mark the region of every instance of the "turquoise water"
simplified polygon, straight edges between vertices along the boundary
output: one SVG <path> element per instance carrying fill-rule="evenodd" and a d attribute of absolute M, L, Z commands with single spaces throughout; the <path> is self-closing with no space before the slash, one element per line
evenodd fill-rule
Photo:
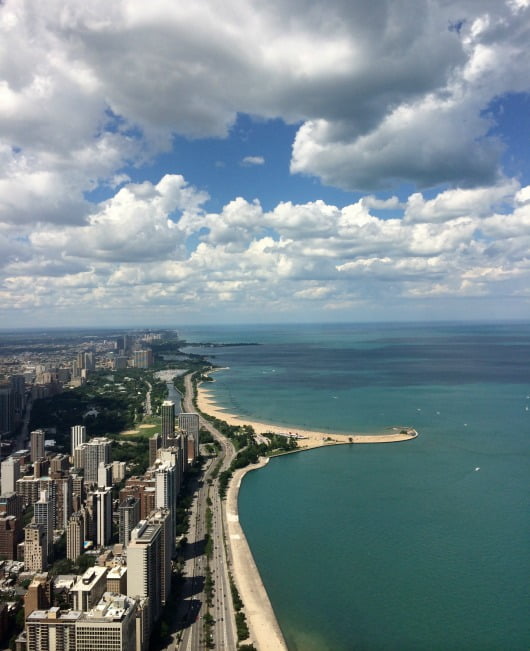
<path fill-rule="evenodd" d="M 240 495 L 240 518 L 290 649 L 304 651 L 366 649 L 530 649 L 530 489 L 530 328 L 526 325 L 367 326 L 319 326 L 215 330 L 220 342 L 258 342 L 263 345 L 215 349 L 215 362 L 231 369 L 217 373 L 213 387 L 217 400 L 227 408 L 256 419 L 333 431 L 376 431 L 391 425 L 414 425 L 422 435 L 416 440 L 395 445 L 341 446 L 273 459 L 266 469 L 246 475 Z M 214 332 L 191 333 L 196 341 L 213 341 Z"/>

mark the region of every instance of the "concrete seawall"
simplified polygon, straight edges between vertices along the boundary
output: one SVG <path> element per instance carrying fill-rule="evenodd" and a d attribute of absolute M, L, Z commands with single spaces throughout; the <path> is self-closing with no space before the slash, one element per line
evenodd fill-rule
<path fill-rule="evenodd" d="M 254 559 L 239 521 L 238 506 L 238 495 L 242 479 L 247 472 L 264 467 L 268 462 L 269 458 L 260 458 L 258 463 L 236 470 L 233 475 L 228 488 L 226 498 L 226 512 L 227 532 L 232 560 L 233 572 L 233 577 L 243 602 L 252 641 L 259 651 L 287 651 L 287 647 Z"/>

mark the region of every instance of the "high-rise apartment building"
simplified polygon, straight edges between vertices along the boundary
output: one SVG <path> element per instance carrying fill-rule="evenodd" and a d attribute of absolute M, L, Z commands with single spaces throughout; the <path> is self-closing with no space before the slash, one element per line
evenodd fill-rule
<path fill-rule="evenodd" d="M 14 560 L 17 558 L 17 546 L 20 542 L 22 529 L 20 519 L 13 515 L 9 515 L 6 513 L 0 513 L 0 558 Z"/>
<path fill-rule="evenodd" d="M 168 443 L 168 439 L 174 437 L 175 427 L 175 402 L 167 400 L 162 403 L 161 408 L 161 447 L 166 447 Z"/>
<path fill-rule="evenodd" d="M 34 505 L 34 517 L 35 523 L 42 526 L 46 532 L 47 542 L 47 553 L 49 559 L 51 557 L 53 550 L 53 532 L 54 528 L 53 505 L 49 498 L 48 492 L 44 490 L 40 493 L 40 498 Z"/>
<path fill-rule="evenodd" d="M 75 511 L 69 519 L 66 530 L 67 546 L 66 555 L 69 560 L 75 561 L 83 552 L 85 527 L 84 518 L 84 511 Z"/>
<path fill-rule="evenodd" d="M 78 579 L 72 589 L 73 601 L 74 610 L 87 611 L 93 608 L 99 601 L 106 590 L 106 578 L 108 571 L 107 567 L 94 566 L 86 570 Z"/>
<path fill-rule="evenodd" d="M 19 422 L 22 416 L 25 404 L 25 379 L 24 375 L 13 375 L 9 377 L 9 383 L 11 390 L 15 423 Z"/>
<path fill-rule="evenodd" d="M 136 643 L 136 619 L 137 605 L 135 601 L 124 596 L 105 592 L 95 606 L 87 612 L 72 610 L 62 611 L 57 607 L 52 607 L 46 610 L 40 609 L 32 611 L 26 619 L 26 651 L 135 651 L 139 648 Z"/>
<path fill-rule="evenodd" d="M 92 514 L 92 523 L 91 538 L 95 545 L 103 547 L 110 544 L 112 535 L 112 489 L 110 488 L 99 488 L 89 493 L 87 497 L 87 501 L 90 505 Z"/>
<path fill-rule="evenodd" d="M 136 613 L 137 607 L 135 601 L 123 595 L 105 592 L 96 606 L 81 616 L 75 624 L 76 651 L 93 651 L 97 649 L 108 651 L 136 651 Z"/>
<path fill-rule="evenodd" d="M 160 596 L 162 605 L 166 604 L 168 598 L 171 590 L 171 560 L 174 554 L 175 544 L 175 537 L 172 516 L 168 508 L 158 508 L 150 514 L 148 521 L 150 525 L 159 525 L 161 529 L 161 542 L 160 551 L 161 555 L 160 562 Z"/>
<path fill-rule="evenodd" d="M 86 462 L 86 451 L 89 444 L 85 442 L 76 447 L 74 451 L 73 458 L 73 467 L 76 469 L 82 469 L 84 470 Z"/>
<path fill-rule="evenodd" d="M 161 445 L 161 438 L 160 434 L 155 434 L 149 438 L 149 466 L 153 465 L 157 457 L 157 452 Z"/>
<path fill-rule="evenodd" d="M 61 612 L 58 607 L 53 607 L 48 610 L 35 610 L 29 614 L 26 620 L 26 651 L 73 651 L 76 649 L 75 637 L 75 622 L 82 617 L 82 613 L 73 611 Z"/>
<path fill-rule="evenodd" d="M 82 425 L 71 426 L 71 453 L 73 458 L 75 450 L 81 444 L 86 442 L 86 427 Z"/>
<path fill-rule="evenodd" d="M 12 432 L 14 424 L 14 405 L 11 385 L 3 384 L 0 387 L 0 435 Z"/>
<path fill-rule="evenodd" d="M 4 495 L 8 493 L 16 492 L 16 483 L 20 476 L 20 461 L 11 456 L 1 462 L 1 494 Z"/>
<path fill-rule="evenodd" d="M 159 460 L 156 466 L 155 476 L 156 496 L 156 507 L 168 509 L 173 542 L 170 552 L 172 557 L 174 550 L 175 531 L 176 519 L 176 503 L 178 491 L 177 488 L 177 472 L 176 467 L 168 462 L 163 462 Z"/>
<path fill-rule="evenodd" d="M 139 498 L 140 504 L 140 520 L 146 519 L 150 512 L 156 508 L 156 488 L 154 478 L 145 477 L 132 477 L 127 480 L 125 486 L 120 492 L 120 500 L 122 501 L 131 496 Z"/>
<path fill-rule="evenodd" d="M 181 448 L 173 445 L 165 448 L 160 448 L 157 452 L 157 459 L 161 462 L 167 462 L 171 465 L 175 466 L 176 472 L 176 495 L 178 496 L 182 482 L 183 476 L 182 457 Z M 155 467 L 158 464 L 154 464 Z"/>
<path fill-rule="evenodd" d="M 24 566 L 27 571 L 41 572 L 47 569 L 47 550 L 48 546 L 45 528 L 41 525 L 34 522 L 27 525 L 24 529 L 25 538 L 24 543 Z"/>
<path fill-rule="evenodd" d="M 8 515 L 13 515 L 19 519 L 21 519 L 22 513 L 22 506 L 20 497 L 16 493 L 12 492 L 0 494 L 0 514 L 4 513 Z"/>
<path fill-rule="evenodd" d="M 153 364 L 154 359 L 153 357 L 153 353 L 151 349 L 147 349 L 143 350 L 137 350 L 133 352 L 133 356 L 134 364 L 135 368 L 144 368 L 142 369 L 150 368 Z"/>
<path fill-rule="evenodd" d="M 30 432 L 30 457 L 32 462 L 44 457 L 45 443 L 45 431 L 42 429 L 38 429 Z"/>
<path fill-rule="evenodd" d="M 112 482 L 115 483 L 119 482 L 125 479 L 126 469 L 126 461 L 112 461 Z"/>
<path fill-rule="evenodd" d="M 112 487 L 113 483 L 112 470 L 112 464 L 105 464 L 103 461 L 99 463 L 98 470 L 98 475 L 97 484 L 99 488 Z"/>
<path fill-rule="evenodd" d="M 131 535 L 132 530 L 134 529 L 140 520 L 140 500 L 136 497 L 132 496 L 128 496 L 120 503 L 118 511 L 119 513 L 119 543 L 125 547 L 128 545 Z"/>
<path fill-rule="evenodd" d="M 197 458 L 199 454 L 199 416 L 195 413 L 180 413 L 178 416 L 178 427 L 188 435 L 189 440 L 192 436 L 194 440 L 194 458 Z"/>
<path fill-rule="evenodd" d="M 98 470 L 100 462 L 104 462 L 105 464 L 109 464 L 111 460 L 111 440 L 105 437 L 94 437 L 87 442 L 84 448 L 85 455 L 84 462 L 84 478 L 87 485 L 92 483 L 97 485 L 98 477 Z"/>
<path fill-rule="evenodd" d="M 151 524 L 143 520 L 133 529 L 127 551 L 127 596 L 134 598 L 148 598 L 149 617 L 150 627 L 157 621 L 160 615 L 161 607 L 161 547 L 162 541 L 161 526 L 157 524 Z"/>
<path fill-rule="evenodd" d="M 52 596 L 52 581 L 49 576 L 48 572 L 44 572 L 35 574 L 24 596 L 24 613 L 26 617 L 35 610 L 49 609 Z"/>
<path fill-rule="evenodd" d="M 56 489 L 55 508 L 55 528 L 65 530 L 69 519 L 73 511 L 73 481 L 71 475 L 66 475 L 68 476 L 52 479 Z"/>

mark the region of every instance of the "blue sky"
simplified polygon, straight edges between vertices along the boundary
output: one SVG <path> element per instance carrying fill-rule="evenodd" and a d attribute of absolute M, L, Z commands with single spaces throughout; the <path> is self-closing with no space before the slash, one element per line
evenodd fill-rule
<path fill-rule="evenodd" d="M 0 3 L 0 319 L 3 327 L 43 325 L 173 325 L 196 323 L 530 318 L 530 53 L 530 8 L 528 0 L 390 1 L 292 0 L 266 3 L 227 0 L 221 13 L 213 0 L 186 5 L 162 0 L 120 0 L 113 3 L 50 0 L 45 7 L 21 0 Z"/>

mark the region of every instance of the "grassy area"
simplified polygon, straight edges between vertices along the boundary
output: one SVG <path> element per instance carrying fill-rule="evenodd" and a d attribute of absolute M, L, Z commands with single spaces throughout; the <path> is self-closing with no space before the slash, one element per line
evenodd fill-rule
<path fill-rule="evenodd" d="M 136 429 L 126 430 L 120 432 L 120 436 L 138 436 L 142 437 L 149 438 L 155 434 L 155 433 L 160 432 L 160 424 L 141 424 Z"/>

